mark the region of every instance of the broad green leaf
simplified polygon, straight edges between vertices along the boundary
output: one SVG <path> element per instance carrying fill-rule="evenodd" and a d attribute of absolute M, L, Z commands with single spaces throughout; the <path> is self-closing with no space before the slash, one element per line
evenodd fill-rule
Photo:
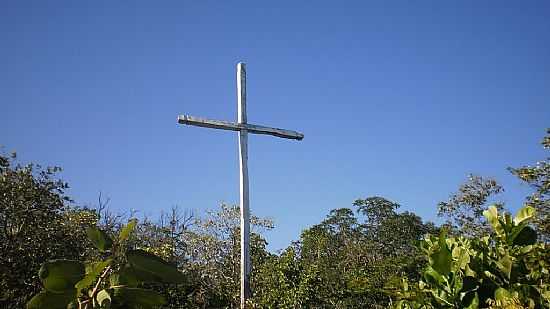
<path fill-rule="evenodd" d="M 524 226 L 521 230 L 513 240 L 513 244 L 515 245 L 522 246 L 526 246 L 535 244 L 537 240 L 537 232 L 529 226 Z"/>
<path fill-rule="evenodd" d="M 510 276 L 513 263 L 511 257 L 507 255 L 503 257 L 502 257 L 496 264 L 499 270 L 505 275 L 506 279 L 510 279 Z"/>
<path fill-rule="evenodd" d="M 522 232 L 524 228 L 528 225 L 527 222 L 526 222 L 521 223 L 521 224 L 513 226 L 513 227 L 507 237 L 507 242 L 509 245 L 513 245 L 518 235 Z"/>
<path fill-rule="evenodd" d="M 457 260 L 454 264 L 455 267 L 452 269 L 455 270 L 455 271 L 459 269 L 465 269 L 468 264 L 470 261 L 470 256 L 466 249 L 457 246 L 457 247 L 453 248 L 452 253 L 453 259 Z"/>
<path fill-rule="evenodd" d="M 78 261 L 66 260 L 55 260 L 44 263 L 39 270 L 39 277 L 44 287 L 47 291 L 60 293 L 73 288 L 75 284 L 84 277 L 85 272 L 84 265 Z"/>
<path fill-rule="evenodd" d="M 500 222 L 498 216 L 498 211 L 496 207 L 491 205 L 488 209 L 483 212 L 483 214 L 491 225 L 495 231 L 495 232 L 498 236 L 503 237 L 505 236 L 505 232 L 503 227 Z"/>
<path fill-rule="evenodd" d="M 137 219 L 131 219 L 126 226 L 124 226 L 121 230 L 119 234 L 119 241 L 122 242 L 128 239 L 130 235 L 133 231 L 135 227 L 137 224 Z"/>
<path fill-rule="evenodd" d="M 107 290 L 104 289 L 99 292 L 98 293 L 96 296 L 97 303 L 103 308 L 109 308 L 111 303 L 111 299 L 110 295 L 107 291 Z"/>
<path fill-rule="evenodd" d="M 445 283 L 445 279 L 435 270 L 432 267 L 428 266 L 424 272 L 424 279 L 425 279 L 427 283 L 436 287 L 440 287 Z"/>
<path fill-rule="evenodd" d="M 95 245 L 94 246 L 102 252 L 104 252 L 110 249 L 112 245 L 112 241 L 110 237 L 104 231 L 100 229 L 95 226 L 91 226 L 86 229 L 86 233 L 91 242 Z"/>
<path fill-rule="evenodd" d="M 29 309 L 66 309 L 69 304 L 76 299 L 76 290 L 72 290 L 68 290 L 63 293 L 54 293 L 44 290 L 35 296 L 28 302 L 26 307 Z"/>
<path fill-rule="evenodd" d="M 152 274 L 160 279 L 160 282 L 171 283 L 181 283 L 185 281 L 185 277 L 182 273 L 177 270 L 177 268 L 158 257 L 150 253 L 146 252 L 142 250 L 131 250 L 127 252 L 127 256 L 129 263 L 139 271 L 147 272 Z"/>
<path fill-rule="evenodd" d="M 437 251 L 433 252 L 430 256 L 430 261 L 432 268 L 440 274 L 444 276 L 448 275 L 451 270 L 452 254 L 448 247 L 446 243 L 446 233 L 442 232 L 439 237 L 439 247 Z"/>
<path fill-rule="evenodd" d="M 509 291 L 504 288 L 501 287 L 501 288 L 496 289 L 494 294 L 495 300 L 500 301 L 510 298 L 512 296 L 509 292 Z"/>
<path fill-rule="evenodd" d="M 127 304 L 136 305 L 140 307 L 148 308 L 156 306 L 160 306 L 166 303 L 166 301 L 163 296 L 156 292 L 155 291 L 137 288 L 119 287 L 121 288 L 114 288 L 114 295 L 118 300 Z"/>
<path fill-rule="evenodd" d="M 151 277 L 145 279 L 140 276 L 139 272 L 135 270 L 132 266 L 128 265 L 124 265 L 119 271 L 115 273 L 110 276 L 110 280 L 111 286 L 116 286 L 121 285 L 129 287 L 135 287 L 141 282 L 154 282 L 159 280 L 151 275 Z"/>
<path fill-rule="evenodd" d="M 95 283 L 98 277 L 106 267 L 110 265 L 113 259 L 108 259 L 101 262 L 90 263 L 86 268 L 86 274 L 83 279 L 76 283 L 75 287 L 76 287 L 78 291 L 89 287 Z"/>
<path fill-rule="evenodd" d="M 534 208 L 530 206 L 526 206 L 522 208 L 518 211 L 518 212 L 514 218 L 514 224 L 517 225 L 521 224 L 521 223 L 534 217 L 536 212 Z"/>

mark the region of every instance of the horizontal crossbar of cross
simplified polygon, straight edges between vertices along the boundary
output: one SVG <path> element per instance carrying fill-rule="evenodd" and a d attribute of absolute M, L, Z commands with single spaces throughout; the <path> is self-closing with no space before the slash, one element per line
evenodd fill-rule
<path fill-rule="evenodd" d="M 295 131 L 269 127 L 259 125 L 247 124 L 215 120 L 207 119 L 186 115 L 178 115 L 178 123 L 188 125 L 226 130 L 239 131 L 245 130 L 250 133 L 270 135 L 290 139 L 301 140 L 305 137 L 303 134 Z"/>

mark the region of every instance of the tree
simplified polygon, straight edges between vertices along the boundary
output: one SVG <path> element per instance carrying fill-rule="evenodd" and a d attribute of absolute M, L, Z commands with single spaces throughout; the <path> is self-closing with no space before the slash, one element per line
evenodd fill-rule
<path fill-rule="evenodd" d="M 85 253 L 84 241 L 85 236 L 81 226 L 97 219 L 92 213 L 86 211 L 70 210 L 69 204 L 70 198 L 65 195 L 65 191 L 69 186 L 56 176 L 62 170 L 58 167 L 43 168 L 39 165 L 33 164 L 21 165 L 15 163 L 16 155 L 0 155 L 0 253 L 0 306 L 23 307 L 29 296 L 37 292 L 40 287 L 37 272 L 40 266 L 44 261 L 57 258 L 78 258 Z"/>
<path fill-rule="evenodd" d="M 503 191 L 503 187 L 497 183 L 494 179 L 473 175 L 469 175 L 468 180 L 460 186 L 457 193 L 452 194 L 448 201 L 438 203 L 438 215 L 447 218 L 447 224 L 460 234 L 469 237 L 479 237 L 490 232 L 489 228 L 485 223 L 483 212 L 488 209 L 490 200 L 493 196 L 498 194 Z M 498 202 L 493 203 L 499 210 L 503 210 L 503 204 Z"/>
<path fill-rule="evenodd" d="M 197 218 L 192 227 L 183 234 L 186 245 L 186 255 L 189 260 L 189 271 L 196 274 L 196 280 L 193 295 L 193 302 L 195 307 L 208 308 L 216 308 L 225 307 L 238 308 L 240 304 L 240 214 L 239 207 L 222 204 L 218 211 L 210 211 L 204 218 Z M 257 273 L 259 268 L 263 265 L 270 255 L 266 249 L 267 243 L 260 232 L 274 228 L 271 220 L 251 215 L 251 234 L 250 241 L 252 268 L 251 279 L 251 286 L 253 293 L 256 289 Z"/>
<path fill-rule="evenodd" d="M 533 223 L 537 229 L 540 239 L 549 243 L 550 240 L 550 157 L 538 162 L 532 166 L 525 166 L 518 168 L 508 168 L 511 172 L 534 189 L 533 193 L 526 198 L 526 205 L 533 207 L 537 212 L 536 218 L 534 218 Z M 547 134 L 543 139 L 541 143 L 544 149 L 550 149 L 550 129 L 547 129 Z"/>
<path fill-rule="evenodd" d="M 254 295 L 251 302 L 253 308 L 286 308 L 290 309 L 299 308 L 314 308 L 316 303 L 317 293 L 317 289 L 320 283 L 319 270 L 315 264 L 300 263 L 299 248 L 296 243 L 283 251 L 279 256 L 275 255 L 269 256 L 265 263 L 260 266 L 256 274 L 256 281 Z"/>
<path fill-rule="evenodd" d="M 409 256 L 415 249 L 414 243 L 427 233 L 433 232 L 435 228 L 432 223 L 423 223 L 420 217 L 411 212 L 398 213 L 397 211 L 401 206 L 397 203 L 388 200 L 382 197 L 375 196 L 364 199 L 359 199 L 354 202 L 358 213 L 364 216 L 364 221 L 360 226 L 363 232 L 372 244 L 375 244 L 379 253 L 386 257 L 391 256 Z"/>
<path fill-rule="evenodd" d="M 187 260 L 187 245 L 185 241 L 185 236 L 193 224 L 194 216 L 193 212 L 181 210 L 178 206 L 173 206 L 168 213 L 161 211 L 160 216 L 156 222 L 148 218 L 144 218 L 140 224 L 136 228 L 134 240 L 136 245 L 142 247 L 166 260 L 174 263 L 183 268 Z"/>
<path fill-rule="evenodd" d="M 282 252 L 280 256 L 271 256 L 260 271 L 260 285 L 254 300 L 259 307 L 284 308 L 386 308 L 390 300 L 384 285 L 395 277 L 405 274 L 413 276 L 419 272 L 417 254 L 414 244 L 425 233 L 432 230 L 433 225 L 423 224 L 419 217 L 411 213 L 397 213 L 398 204 L 381 197 L 371 197 L 355 201 L 356 210 L 341 208 L 332 210 L 322 222 L 303 231 L 299 240 Z"/>

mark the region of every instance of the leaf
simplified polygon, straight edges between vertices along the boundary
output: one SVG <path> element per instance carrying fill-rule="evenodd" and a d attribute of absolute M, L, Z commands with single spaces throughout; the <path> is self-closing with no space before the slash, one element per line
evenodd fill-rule
<path fill-rule="evenodd" d="M 442 232 L 439 237 L 439 247 L 437 251 L 433 252 L 430 256 L 430 261 L 432 268 L 440 274 L 445 276 L 448 275 L 451 270 L 452 254 L 448 247 L 446 243 L 446 233 Z"/>
<path fill-rule="evenodd" d="M 498 268 L 505 276 L 505 278 L 509 280 L 510 278 L 511 271 L 513 262 L 512 262 L 511 258 L 507 255 L 503 257 L 502 257 L 496 264 Z"/>
<path fill-rule="evenodd" d="M 106 307 L 106 308 L 110 307 L 111 302 L 111 298 L 108 292 L 104 289 L 99 292 L 98 293 L 96 296 L 97 303 L 102 307 Z"/>
<path fill-rule="evenodd" d="M 91 226 L 86 229 L 86 233 L 88 237 L 95 247 L 101 251 L 102 252 L 104 252 L 110 249 L 112 245 L 112 241 L 110 237 L 104 231 L 100 229 L 95 226 Z"/>
<path fill-rule="evenodd" d="M 496 207 L 491 205 L 488 209 L 483 212 L 483 214 L 491 225 L 495 231 L 498 236 L 503 237 L 505 236 L 505 232 L 503 227 L 500 222 L 498 216 L 498 211 Z"/>
<path fill-rule="evenodd" d="M 135 227 L 137 224 L 137 219 L 132 219 L 130 220 L 129 220 L 128 224 L 122 228 L 119 234 L 119 241 L 122 242 L 128 239 L 130 235 L 133 231 Z"/>
<path fill-rule="evenodd" d="M 85 271 L 83 264 L 77 261 L 67 260 L 55 260 L 44 263 L 39 270 L 39 277 L 45 289 L 48 291 L 56 293 L 62 293 L 69 289 L 72 289 L 76 283 L 84 277 Z"/>
<path fill-rule="evenodd" d="M 429 265 L 424 272 L 424 278 L 426 282 L 433 286 L 437 287 L 441 287 L 445 282 L 445 279 L 436 271 L 431 267 Z"/>
<path fill-rule="evenodd" d="M 118 287 L 120 288 L 114 288 L 114 296 L 119 300 L 127 304 L 138 305 L 138 306 L 147 308 L 155 306 L 160 306 L 166 303 L 166 301 L 162 295 L 154 291 L 138 288 Z"/>
<path fill-rule="evenodd" d="M 530 206 L 526 206 L 522 208 L 521 208 L 516 215 L 513 220 L 515 225 L 518 225 L 525 221 L 530 219 L 534 217 L 536 212 L 534 208 Z"/>
<path fill-rule="evenodd" d="M 455 276 L 454 277 L 452 281 L 452 288 L 454 292 L 452 293 L 455 294 L 463 290 L 463 282 L 464 284 L 462 277 L 456 274 L 457 273 L 453 273 L 451 274 Z"/>
<path fill-rule="evenodd" d="M 148 280 L 141 278 L 135 269 L 129 265 L 125 265 L 117 272 L 110 276 L 110 282 L 112 286 L 122 285 L 130 287 L 136 287 L 139 282 L 151 282 L 158 281 L 156 277 L 151 276 L 152 280 Z"/>
<path fill-rule="evenodd" d="M 128 260 L 132 266 L 134 266 L 137 270 L 150 273 L 159 278 L 160 282 L 169 283 L 181 283 L 185 281 L 185 277 L 182 273 L 177 270 L 177 268 L 158 257 L 150 253 L 146 252 L 142 250 L 131 250 L 127 252 L 127 256 Z"/>
<path fill-rule="evenodd" d="M 526 226 L 522 228 L 522 229 L 517 235 L 514 239 L 513 242 L 514 245 L 522 246 L 526 246 L 535 244 L 537 240 L 537 232 L 529 226 Z"/>
<path fill-rule="evenodd" d="M 456 246 L 458 247 L 453 248 L 452 253 L 453 258 L 456 259 L 455 265 L 454 265 L 456 269 L 453 268 L 454 271 L 461 269 L 465 269 L 468 264 L 470 261 L 470 256 L 467 250 L 463 248 Z"/>
<path fill-rule="evenodd" d="M 33 297 L 27 304 L 27 309 L 66 309 L 69 304 L 76 299 L 76 290 L 68 290 L 63 293 L 54 293 L 44 290 L 38 294 Z"/>
<path fill-rule="evenodd" d="M 112 261 L 112 259 L 107 259 L 107 260 L 100 262 L 91 263 L 87 265 L 87 269 L 86 274 L 83 279 L 76 283 L 75 287 L 76 287 L 78 291 L 80 291 L 92 285 L 96 280 L 96 279 L 106 267 L 110 265 Z"/>
<path fill-rule="evenodd" d="M 495 300 L 500 301 L 506 300 L 507 299 L 511 297 L 511 295 L 508 290 L 505 290 L 507 289 L 501 287 L 501 288 L 496 289 L 494 294 Z"/>
<path fill-rule="evenodd" d="M 507 242 L 509 245 L 513 245 L 518 235 L 522 232 L 524 228 L 528 225 L 527 222 L 524 222 L 520 224 L 513 227 L 509 233 L 507 237 Z"/>

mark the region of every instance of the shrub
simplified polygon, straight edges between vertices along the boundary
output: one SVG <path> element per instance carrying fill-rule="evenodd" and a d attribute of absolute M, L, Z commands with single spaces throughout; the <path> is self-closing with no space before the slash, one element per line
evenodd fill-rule
<path fill-rule="evenodd" d="M 99 308 L 154 308 L 162 305 L 166 302 L 163 296 L 155 291 L 145 288 L 144 284 L 153 283 L 183 283 L 185 278 L 175 267 L 156 256 L 143 250 L 135 250 L 128 248 L 127 243 L 138 221 L 134 219 L 121 229 L 118 235 L 114 240 L 104 231 L 92 225 L 85 231 L 88 237 L 102 257 L 99 261 L 89 261 L 85 263 L 73 260 L 54 260 L 44 263 L 40 269 L 39 276 L 43 286 L 43 290 L 32 298 L 27 304 L 28 309 L 37 309 L 76 308 L 80 309 Z"/>
<path fill-rule="evenodd" d="M 507 213 L 499 215 L 496 207 L 490 207 L 484 214 L 493 231 L 492 235 L 474 239 L 461 237 L 449 238 L 444 231 L 438 237 L 428 236 L 421 242 L 420 247 L 429 261 L 422 273 L 422 279 L 413 283 L 404 278 L 397 293 L 398 299 L 395 308 L 550 308 L 550 283 L 549 269 L 550 253 L 548 244 L 536 243 L 537 233 L 527 224 L 535 215 L 534 208 L 527 206 L 518 211 L 515 217 Z"/>

